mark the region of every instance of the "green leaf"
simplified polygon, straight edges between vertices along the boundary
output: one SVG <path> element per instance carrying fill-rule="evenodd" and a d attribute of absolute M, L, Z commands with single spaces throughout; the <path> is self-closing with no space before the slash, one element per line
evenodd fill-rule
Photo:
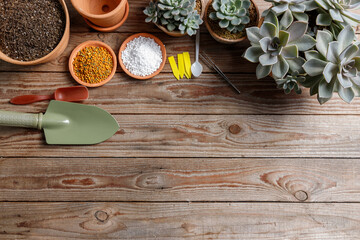
<path fill-rule="evenodd" d="M 322 74 L 325 67 L 327 63 L 327 62 L 317 59 L 309 59 L 303 66 L 303 67 L 306 73 L 311 76 L 314 76 Z"/>
<path fill-rule="evenodd" d="M 300 75 L 301 74 L 305 73 L 304 69 L 302 68 L 304 67 L 302 67 L 305 62 L 305 59 L 301 57 L 297 57 L 299 58 L 292 59 L 288 59 L 287 62 L 289 65 L 289 69 L 293 72 L 297 71 L 297 73 L 298 71 Z"/>
<path fill-rule="evenodd" d="M 343 88 L 349 88 L 353 86 L 353 85 L 349 78 L 348 78 L 344 76 L 340 73 L 338 73 L 337 76 L 337 78 L 340 84 Z"/>
<path fill-rule="evenodd" d="M 298 57 L 298 49 L 296 45 L 289 45 L 291 46 L 287 46 L 283 48 L 281 55 L 286 59 L 293 59 Z"/>
<path fill-rule="evenodd" d="M 283 78 L 287 73 L 289 69 L 289 64 L 281 57 L 279 57 L 279 61 L 273 65 L 272 72 L 273 77 L 276 79 Z"/>
<path fill-rule="evenodd" d="M 262 55 L 259 58 L 259 62 L 264 66 L 274 65 L 278 60 L 278 57 L 276 56 L 274 56 L 270 53 L 266 53 Z"/>
<path fill-rule="evenodd" d="M 308 22 L 309 20 L 309 16 L 305 13 L 299 13 L 293 12 L 292 15 L 299 21 L 303 21 Z"/>
<path fill-rule="evenodd" d="M 273 7 L 270 9 L 275 12 L 277 15 L 284 12 L 284 11 L 288 10 L 288 5 L 287 3 L 283 3 L 285 4 L 281 4 Z"/>
<path fill-rule="evenodd" d="M 289 7 L 292 12 L 297 13 L 303 13 L 305 11 L 306 7 L 305 5 L 301 4 L 298 4 L 294 5 L 290 5 Z"/>
<path fill-rule="evenodd" d="M 245 51 L 244 56 L 244 58 L 251 62 L 255 63 L 259 62 L 259 57 L 264 53 L 260 47 L 258 47 L 252 46 L 254 47 L 250 47 Z"/>
<path fill-rule="evenodd" d="M 292 24 L 293 20 L 293 16 L 289 10 L 285 11 L 280 21 L 280 26 L 284 27 L 286 29 Z"/>
<path fill-rule="evenodd" d="M 231 23 L 232 25 L 236 26 L 240 24 L 241 23 L 241 19 L 240 18 L 236 18 L 232 20 Z"/>
<path fill-rule="evenodd" d="M 329 43 L 326 57 L 328 61 L 330 61 L 335 64 L 337 63 L 339 59 L 339 55 L 340 55 L 338 51 L 339 51 L 339 42 L 334 41 Z"/>
<path fill-rule="evenodd" d="M 290 34 L 288 32 L 284 31 L 279 31 L 279 35 L 280 45 L 282 46 L 286 46 L 288 42 Z"/>
<path fill-rule="evenodd" d="M 217 12 L 212 12 L 209 14 L 209 18 L 213 20 L 217 20 L 216 13 Z"/>
<path fill-rule="evenodd" d="M 263 66 L 260 64 L 259 63 L 256 69 L 256 73 L 257 79 L 260 79 L 265 77 L 269 75 L 271 71 L 271 66 Z"/>
<path fill-rule="evenodd" d="M 315 0 L 317 4 L 321 6 L 323 9 L 328 10 L 329 8 L 328 4 L 325 2 L 327 0 Z"/>
<path fill-rule="evenodd" d="M 317 41 L 316 46 L 317 50 L 324 56 L 326 56 L 328 45 L 333 39 L 333 37 L 329 32 L 325 31 L 319 31 L 317 32 L 316 41 Z"/>
<path fill-rule="evenodd" d="M 225 18 L 225 17 L 222 13 L 218 12 L 216 12 L 216 14 L 217 18 L 221 20 Z"/>
<path fill-rule="evenodd" d="M 332 97 L 333 89 L 333 84 L 329 83 L 326 82 L 325 79 L 324 79 L 319 82 L 318 94 L 320 98 L 329 99 Z"/>
<path fill-rule="evenodd" d="M 275 25 L 277 30 L 279 27 L 278 17 L 277 19 L 277 17 L 273 11 L 269 11 L 266 15 L 264 19 L 264 22 L 269 22 Z"/>
<path fill-rule="evenodd" d="M 296 40 L 300 38 L 304 35 L 307 30 L 308 23 L 307 22 L 297 21 L 298 22 L 293 22 L 287 30 L 290 34 L 289 42 L 291 43 L 291 42 Z"/>
<path fill-rule="evenodd" d="M 327 83 L 330 83 L 333 78 L 334 77 L 335 77 L 339 70 L 337 65 L 334 64 L 330 62 L 328 62 L 324 69 L 324 70 L 323 74 Z"/>
<path fill-rule="evenodd" d="M 339 22 L 343 22 L 344 20 L 342 18 L 340 11 L 337 9 L 330 9 L 329 12 L 332 19 Z"/>
<path fill-rule="evenodd" d="M 339 52 L 341 52 L 354 41 L 355 37 L 355 34 L 354 29 L 350 26 L 346 26 L 339 34 L 337 38 L 337 40 L 339 43 Z"/>
<path fill-rule="evenodd" d="M 275 25 L 271 23 L 267 22 L 264 22 L 260 28 L 260 31 L 259 31 L 261 35 L 265 37 L 269 37 L 272 38 L 276 36 L 277 30 Z"/>
<path fill-rule="evenodd" d="M 304 52 L 306 60 L 314 59 L 318 59 L 325 60 L 323 57 L 318 51 L 314 50 L 308 50 L 310 51 L 306 51 L 305 54 Z"/>
<path fill-rule="evenodd" d="M 339 59 L 340 59 L 341 62 L 344 58 L 348 59 L 351 59 L 357 55 L 359 49 L 358 46 L 352 44 L 350 45 L 346 48 L 344 50 L 340 55 Z"/>
<path fill-rule="evenodd" d="M 331 24 L 332 20 L 331 16 L 329 14 L 325 14 L 326 13 L 322 14 L 318 14 L 317 18 L 316 19 L 316 25 L 323 26 L 329 26 Z"/>
<path fill-rule="evenodd" d="M 299 38 L 299 39 L 292 42 L 292 44 L 295 44 L 298 48 L 299 51 L 305 51 L 311 49 L 316 44 L 316 40 L 310 36 L 306 34 Z"/>
<path fill-rule="evenodd" d="M 268 37 L 263 37 L 265 38 L 262 38 L 259 42 L 261 49 L 265 52 L 269 51 L 268 50 L 268 46 L 270 45 L 271 41 L 272 40 Z"/>
<path fill-rule="evenodd" d="M 229 25 L 229 21 L 224 19 L 219 22 L 219 26 L 222 28 L 227 28 Z"/>
<path fill-rule="evenodd" d="M 354 99 L 355 95 L 354 90 L 353 92 L 352 88 L 344 88 L 340 86 L 339 85 L 338 93 L 341 99 L 343 99 L 345 102 L 350 103 Z"/>

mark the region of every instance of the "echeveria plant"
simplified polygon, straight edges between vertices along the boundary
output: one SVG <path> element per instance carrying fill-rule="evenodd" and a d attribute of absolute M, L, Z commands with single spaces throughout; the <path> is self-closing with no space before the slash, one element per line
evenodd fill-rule
<path fill-rule="evenodd" d="M 162 25 L 166 27 L 168 31 L 179 31 L 183 34 L 194 35 L 199 27 L 203 22 L 197 10 L 195 10 L 196 2 L 195 0 L 158 0 L 154 2 L 152 0 L 143 12 L 148 16 L 145 20 L 147 22 L 151 22 L 156 23 Z"/>
<path fill-rule="evenodd" d="M 272 7 L 263 13 L 264 21 L 260 28 L 247 28 L 247 35 L 251 45 L 244 54 L 245 58 L 252 62 L 259 62 L 256 72 L 257 77 L 261 78 L 269 75 L 273 77 L 279 88 L 284 89 L 285 93 L 290 93 L 292 89 L 297 93 L 302 93 L 300 85 L 310 88 L 310 95 L 317 94 L 318 101 L 322 104 L 331 99 L 333 92 L 337 92 L 344 101 L 350 103 L 354 97 L 360 96 L 360 43 L 356 41 L 355 33 L 353 28 L 360 22 L 360 16 L 350 11 L 360 7 L 360 0 L 265 0 L 272 3 Z"/>
<path fill-rule="evenodd" d="M 250 22 L 249 12 L 248 10 L 251 4 L 250 0 L 213 0 L 212 6 L 215 11 L 210 13 L 209 16 L 210 19 L 219 21 L 219 25 L 221 28 L 225 28 L 232 33 L 240 32 L 244 29 L 245 25 Z"/>
<path fill-rule="evenodd" d="M 259 63 L 256 69 L 256 75 L 258 79 L 268 76 L 271 72 L 273 78 L 282 80 L 289 71 L 303 73 L 302 65 L 305 63 L 305 59 L 299 55 L 299 51 L 305 51 L 310 49 L 315 45 L 316 41 L 310 36 L 306 34 L 307 28 L 307 23 L 299 21 L 292 23 L 288 29 L 284 30 L 279 30 L 278 22 L 275 16 L 271 22 L 265 21 L 260 28 L 256 27 L 246 28 L 247 36 L 251 44 L 251 46 L 244 52 L 244 57 L 251 62 Z"/>

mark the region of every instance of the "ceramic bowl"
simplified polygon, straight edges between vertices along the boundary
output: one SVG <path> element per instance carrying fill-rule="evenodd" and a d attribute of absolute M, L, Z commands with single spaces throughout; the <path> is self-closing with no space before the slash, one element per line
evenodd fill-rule
<path fill-rule="evenodd" d="M 79 13 L 80 15 L 99 27 L 103 27 L 105 28 L 114 26 L 121 22 L 123 18 L 125 13 L 126 5 L 128 4 L 127 0 L 71 0 L 71 2 L 74 7 Z"/>
<path fill-rule="evenodd" d="M 104 43 L 99 41 L 86 41 L 77 46 L 72 52 L 69 59 L 69 69 L 72 76 L 79 84 L 89 87 L 98 87 L 103 85 L 110 81 L 113 77 L 116 71 L 117 65 L 117 61 L 116 56 L 114 52 L 111 47 Z M 98 83 L 93 83 L 95 84 L 84 82 L 77 77 L 74 71 L 73 64 L 73 62 L 79 51 L 86 47 L 92 47 L 90 46 L 99 47 L 103 47 L 107 49 L 111 55 L 113 59 L 113 68 L 109 76 L 104 80 Z"/>
<path fill-rule="evenodd" d="M 208 21 L 208 10 L 211 4 L 212 4 L 212 0 L 210 0 L 206 6 L 205 11 L 205 15 L 204 20 L 206 27 L 208 30 L 211 36 L 217 41 L 221 43 L 228 44 L 233 44 L 241 42 L 246 39 L 247 39 L 246 35 L 238 39 L 227 39 L 220 36 L 213 31 Z M 259 20 L 260 16 L 258 7 L 253 0 L 250 0 L 252 5 L 256 8 L 255 9 L 257 15 L 256 20 L 256 24 L 253 26 L 259 26 L 260 28 L 260 22 Z"/>
<path fill-rule="evenodd" d="M 113 26 L 109 27 L 102 27 L 94 24 L 90 21 L 88 19 L 84 18 L 85 22 L 92 28 L 95 30 L 102 32 L 112 32 L 121 26 L 127 20 L 129 13 L 129 5 L 130 4 L 126 3 L 125 13 L 122 20 L 117 24 Z"/>
<path fill-rule="evenodd" d="M 149 79 L 157 75 L 161 72 L 165 65 L 166 61 L 166 49 L 163 43 L 156 37 L 151 34 L 145 33 L 140 33 L 129 36 L 124 42 L 123 42 L 120 48 L 118 57 L 119 59 L 119 63 L 124 72 L 131 77 L 136 79 L 143 80 Z M 155 42 L 160 46 L 162 53 L 162 62 L 159 67 L 155 72 L 150 75 L 146 76 L 139 76 L 135 75 L 128 71 L 123 63 L 122 58 L 122 53 L 126 48 L 128 43 L 134 39 L 141 36 L 154 39 Z"/>
<path fill-rule="evenodd" d="M 1 59 L 7 62 L 18 65 L 35 65 L 45 63 L 53 60 L 60 56 L 66 48 L 67 47 L 70 35 L 70 19 L 68 10 L 64 0 L 59 0 L 63 8 L 65 15 L 66 24 L 65 25 L 65 29 L 62 37 L 60 41 L 56 47 L 48 54 L 45 56 L 41 58 L 30 61 L 21 61 L 13 59 L 9 57 L 0 51 L 0 59 Z"/>

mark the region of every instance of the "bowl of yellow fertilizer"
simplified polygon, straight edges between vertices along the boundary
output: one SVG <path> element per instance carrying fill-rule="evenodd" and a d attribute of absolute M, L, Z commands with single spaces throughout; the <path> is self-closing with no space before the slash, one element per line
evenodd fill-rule
<path fill-rule="evenodd" d="M 116 56 L 114 52 L 111 47 L 104 43 L 99 41 L 86 41 L 75 48 L 72 52 L 69 59 L 69 69 L 72 76 L 79 84 L 89 87 L 98 87 L 103 85 L 110 81 L 116 72 L 117 62 Z"/>

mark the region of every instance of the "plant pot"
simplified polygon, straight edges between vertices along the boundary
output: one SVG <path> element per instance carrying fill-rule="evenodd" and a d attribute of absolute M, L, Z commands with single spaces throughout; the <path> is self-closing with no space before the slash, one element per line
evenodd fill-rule
<path fill-rule="evenodd" d="M 128 4 L 127 0 L 71 0 L 71 2 L 74 7 L 79 13 L 83 17 L 95 25 L 105 28 L 112 27 L 118 24 L 122 21 L 125 14 L 126 6 Z"/>
<path fill-rule="evenodd" d="M 206 6 L 205 11 L 205 16 L 204 18 L 205 24 L 209 32 L 213 38 L 217 41 L 221 43 L 228 44 L 233 44 L 241 42 L 247 39 L 246 34 L 242 37 L 234 39 L 231 39 L 225 38 L 219 35 L 212 29 L 209 18 L 209 7 L 211 6 L 212 2 L 212 0 L 210 0 Z M 258 7 L 254 2 L 253 0 L 250 0 L 252 5 L 253 7 L 254 5 L 256 16 L 256 23 L 252 25 L 249 26 L 249 24 L 245 26 L 244 31 L 247 27 L 256 26 L 260 26 L 260 16 Z"/>
<path fill-rule="evenodd" d="M 27 65 L 35 65 L 45 63 L 53 60 L 60 56 L 66 48 L 67 47 L 70 35 L 70 19 L 68 10 L 66 4 L 64 0 L 59 0 L 63 8 L 65 15 L 66 24 L 65 25 L 65 29 L 62 37 L 59 43 L 58 44 L 50 53 L 43 57 L 30 61 L 21 61 L 13 59 L 9 57 L 0 51 L 0 59 L 13 64 L 26 66 Z"/>
<path fill-rule="evenodd" d="M 155 24 L 157 27 L 168 35 L 174 37 L 182 37 L 186 35 L 186 33 L 183 34 L 179 31 L 171 31 L 171 32 L 167 30 L 167 28 L 159 24 L 155 23 Z M 197 0 L 200 1 L 201 7 L 201 11 L 200 15 L 201 19 L 203 19 L 205 12 L 205 0 Z"/>

